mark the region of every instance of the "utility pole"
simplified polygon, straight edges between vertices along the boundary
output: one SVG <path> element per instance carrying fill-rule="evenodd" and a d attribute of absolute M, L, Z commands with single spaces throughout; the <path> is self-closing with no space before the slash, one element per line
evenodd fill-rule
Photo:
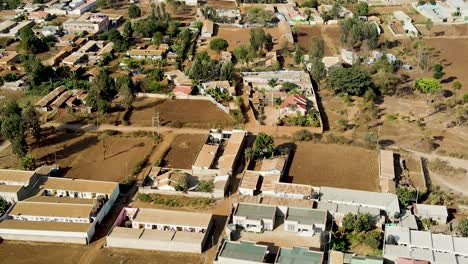
<path fill-rule="evenodd" d="M 160 125 L 159 112 L 157 112 L 155 117 L 154 115 L 152 118 L 152 126 L 153 130 L 152 128 L 153 138 L 155 135 L 155 126 L 157 126 L 157 134 L 159 138 L 160 134 Z"/>

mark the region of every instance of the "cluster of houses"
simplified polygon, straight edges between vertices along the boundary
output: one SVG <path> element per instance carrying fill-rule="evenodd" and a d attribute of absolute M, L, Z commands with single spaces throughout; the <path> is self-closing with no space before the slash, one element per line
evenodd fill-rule
<path fill-rule="evenodd" d="M 66 90 L 64 86 L 59 86 L 52 91 L 41 99 L 35 104 L 36 109 L 41 113 L 47 113 L 62 110 L 66 108 L 72 109 L 74 111 L 90 111 L 90 108 L 86 106 L 86 99 L 88 94 L 82 90 Z"/>
<path fill-rule="evenodd" d="M 90 243 L 95 232 L 96 227 L 110 210 L 120 193 L 118 183 L 49 177 L 52 167 L 41 167 L 34 171 L 0 170 L 0 197 L 13 205 L 0 217 L 0 235 L 1 239 L 85 244 Z"/>
<path fill-rule="evenodd" d="M 426 3 L 422 5 L 417 4 L 416 2 L 412 3 L 413 7 L 421 14 L 428 19 L 435 23 L 468 23 L 468 3 L 462 0 L 447 0 L 445 1 L 435 1 L 435 3 Z"/>
<path fill-rule="evenodd" d="M 178 190 L 177 186 L 188 184 L 188 189 L 184 195 L 193 196 L 201 196 L 217 198 L 224 198 L 230 178 L 232 177 L 242 155 L 247 133 L 241 130 L 225 131 L 211 130 L 204 145 L 200 149 L 194 162 L 191 169 L 153 167 L 149 174 L 146 178 L 139 190 L 142 193 L 182 194 L 182 191 Z M 214 187 L 211 193 L 198 191 L 198 186 L 201 181 L 212 182 Z M 187 181 L 183 183 L 180 181 Z"/>

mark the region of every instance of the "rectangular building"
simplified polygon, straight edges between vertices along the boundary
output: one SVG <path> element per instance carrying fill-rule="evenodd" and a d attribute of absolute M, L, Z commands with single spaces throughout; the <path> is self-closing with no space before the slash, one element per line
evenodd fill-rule
<path fill-rule="evenodd" d="M 226 241 L 222 246 L 219 252 L 218 257 L 215 263 L 224 264 L 251 264 L 264 263 L 268 247 L 264 245 L 259 245 L 253 242 L 245 241 L 236 242 L 232 241 Z"/>
<path fill-rule="evenodd" d="M 34 171 L 11 170 L 5 169 L 0 169 L 0 197 L 9 203 L 13 203 L 26 198 L 33 188 L 37 182 L 39 178 L 38 174 Z"/>
<path fill-rule="evenodd" d="M 241 226 L 247 231 L 257 232 L 261 232 L 265 230 L 270 231 L 274 229 L 275 227 L 276 206 L 272 206 L 257 204 L 239 203 L 234 213 L 233 218 L 233 223 L 237 225 Z"/>
<path fill-rule="evenodd" d="M 327 218 L 328 212 L 325 210 L 310 209 L 300 208 L 292 208 L 290 207 L 285 218 L 284 225 L 284 230 L 289 232 L 293 232 L 300 233 L 304 235 L 312 236 L 316 234 L 320 234 L 321 232 L 325 231 L 327 223 Z"/>
<path fill-rule="evenodd" d="M 96 13 L 90 14 L 92 13 L 85 13 L 80 17 L 76 19 L 71 18 L 63 23 L 63 29 L 69 33 L 80 33 L 84 32 L 91 33 L 95 33 L 108 30 L 109 20 L 108 16 L 102 14 Z"/>

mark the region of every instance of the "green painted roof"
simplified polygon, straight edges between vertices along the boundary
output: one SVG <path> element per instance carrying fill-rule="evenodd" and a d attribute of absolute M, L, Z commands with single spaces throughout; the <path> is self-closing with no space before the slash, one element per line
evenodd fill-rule
<path fill-rule="evenodd" d="M 383 259 L 378 257 L 374 257 L 368 256 L 367 257 L 361 256 L 353 256 L 351 260 L 351 264 L 383 264 Z"/>
<path fill-rule="evenodd" d="M 274 206 L 270 206 L 254 204 L 240 203 L 239 204 L 237 210 L 235 214 L 237 216 L 242 216 L 247 218 L 248 219 L 274 219 L 276 211 L 276 207 Z"/>
<path fill-rule="evenodd" d="M 280 248 L 280 255 L 278 259 L 277 263 L 282 264 L 322 264 L 323 252 L 311 251 L 307 248 L 296 247 L 298 248 Z"/>
<path fill-rule="evenodd" d="M 257 262 L 263 262 L 266 253 L 267 247 L 257 245 L 253 242 L 249 242 L 241 241 L 240 243 L 227 241 L 224 246 L 224 247 L 219 255 L 221 257 L 229 258 L 234 259 L 245 260 Z"/>
<path fill-rule="evenodd" d="M 302 224 L 326 224 L 326 217 L 327 211 L 323 210 L 312 209 L 298 208 L 290 208 L 289 207 L 288 214 L 285 220 L 296 221 Z"/>

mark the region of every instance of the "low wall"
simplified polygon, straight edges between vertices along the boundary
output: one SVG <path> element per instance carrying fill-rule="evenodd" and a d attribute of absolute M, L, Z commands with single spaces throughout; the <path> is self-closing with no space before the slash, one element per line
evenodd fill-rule
<path fill-rule="evenodd" d="M 146 187 L 139 187 L 138 191 L 139 193 L 150 194 L 172 195 L 173 195 L 189 197 L 193 197 L 210 198 L 214 198 L 212 193 L 202 192 L 191 192 L 191 191 L 184 193 L 185 192 L 173 191 L 169 191 L 154 189 Z"/>
<path fill-rule="evenodd" d="M 174 99 L 181 100 L 204 100 L 209 101 L 216 105 L 217 107 L 223 111 L 228 114 L 230 110 L 229 107 L 225 106 L 220 103 L 218 103 L 215 99 L 210 96 L 194 95 L 188 95 L 186 96 L 182 95 L 178 95 L 174 97 L 176 98 Z M 153 98 L 164 99 L 168 99 L 172 98 L 171 96 L 164 94 L 143 93 L 138 93 L 137 92 L 136 97 L 144 97 Z"/>

